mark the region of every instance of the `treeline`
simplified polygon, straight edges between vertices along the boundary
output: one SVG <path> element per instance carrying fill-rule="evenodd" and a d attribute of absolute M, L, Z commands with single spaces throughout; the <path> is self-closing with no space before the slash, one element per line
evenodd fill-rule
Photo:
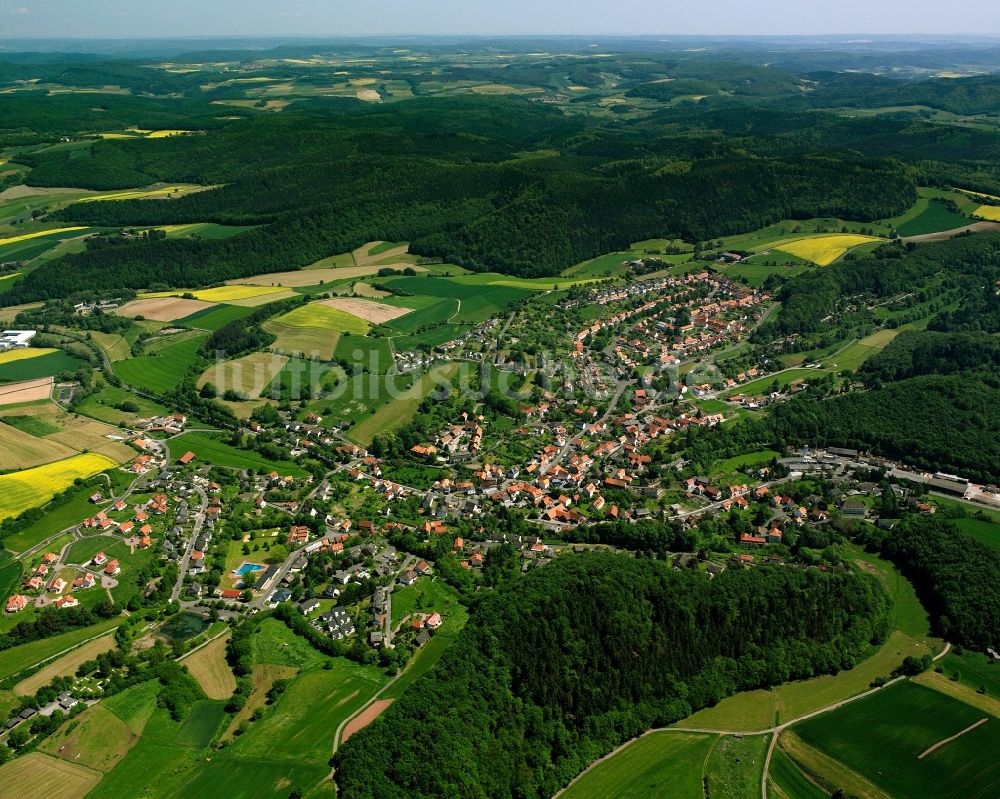
<path fill-rule="evenodd" d="M 593 554 L 565 557 L 484 598 L 474 616 L 432 671 L 420 678 L 382 717 L 350 739 L 334 757 L 337 781 L 344 799 L 476 796 L 549 797 L 598 756 L 650 727 L 671 723 L 734 692 L 851 667 L 887 635 L 889 601 L 875 580 L 862 574 L 763 568 L 751 571 L 727 571 L 710 580 L 703 574 L 672 572 L 659 561 Z"/>
<path fill-rule="evenodd" d="M 949 520 L 935 516 L 915 515 L 908 517 L 883 539 L 881 545 L 882 556 L 892 561 L 913 583 L 924 606 L 930 614 L 936 631 L 947 640 L 984 651 L 988 648 L 1000 649 L 1000 555 L 992 548 L 964 534 Z"/>
<path fill-rule="evenodd" d="M 96 605 L 93 610 L 80 607 L 67 610 L 61 610 L 51 607 L 42 610 L 35 620 L 19 622 L 6 633 L 0 633 L 0 651 L 65 632 L 95 624 L 104 619 L 111 618 L 116 612 L 110 600 L 104 600 Z"/>
<path fill-rule="evenodd" d="M 275 336 L 263 329 L 261 324 L 273 316 L 289 311 L 307 301 L 307 297 L 301 296 L 296 298 L 268 303 L 257 308 L 249 316 L 227 323 L 213 333 L 201 347 L 201 353 L 203 357 L 225 360 L 234 358 L 246 353 L 265 349 L 275 340 Z"/>

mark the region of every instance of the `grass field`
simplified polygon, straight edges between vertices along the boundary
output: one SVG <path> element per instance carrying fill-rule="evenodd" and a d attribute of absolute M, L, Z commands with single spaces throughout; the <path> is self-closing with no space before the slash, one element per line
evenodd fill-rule
<path fill-rule="evenodd" d="M 217 330 L 228 323 L 245 317 L 253 313 L 253 309 L 249 307 L 222 304 L 214 307 L 201 310 L 180 319 L 176 320 L 177 324 L 211 331 Z"/>
<path fill-rule="evenodd" d="M 103 382 L 99 391 L 87 397 L 77 406 L 77 410 L 81 413 L 111 424 L 118 424 L 122 422 L 129 422 L 139 417 L 147 417 L 166 414 L 168 412 L 166 407 L 147 398 L 139 396 L 123 388 L 111 386 Z M 139 408 L 139 412 L 122 411 L 117 408 L 126 401 L 135 403 Z"/>
<path fill-rule="evenodd" d="M 23 567 L 21 561 L 17 560 L 7 560 L 8 556 L 5 551 L 1 560 L 5 561 L 0 566 L 0 601 L 4 601 L 14 592 L 21 580 L 23 572 Z"/>
<path fill-rule="evenodd" d="M 358 335 L 364 335 L 371 328 L 368 323 L 347 312 L 318 303 L 309 303 L 279 317 L 274 320 L 276 324 L 294 327 L 310 328 L 340 333 L 347 332 Z"/>
<path fill-rule="evenodd" d="M 769 735 L 758 736 L 723 736 L 718 739 L 711 751 L 706 766 L 706 794 L 714 799 L 755 799 L 759 798 L 766 752 L 769 741 Z"/>
<path fill-rule="evenodd" d="M 95 488 L 106 488 L 107 484 L 103 478 L 98 477 L 85 481 L 80 488 L 74 488 L 68 501 L 56 507 L 45 507 L 46 512 L 42 518 L 5 539 L 4 545 L 12 551 L 17 552 L 25 551 L 51 535 L 76 524 L 93 513 L 94 506 L 87 498 L 93 493 Z"/>
<path fill-rule="evenodd" d="M 120 463 L 135 457 L 135 451 L 123 443 L 107 439 L 109 435 L 121 435 L 119 430 L 103 423 L 67 412 L 53 402 L 42 402 L 19 408 L 0 408 L 0 421 L 5 426 L 12 426 L 24 433 L 43 438 L 35 439 L 46 445 L 58 445 L 71 451 L 62 457 L 84 451 L 104 455 Z"/>
<path fill-rule="evenodd" d="M 195 462 L 206 462 L 221 466 L 254 469 L 265 472 L 276 470 L 283 475 L 291 475 L 295 477 L 304 477 L 309 473 L 294 463 L 285 461 L 270 461 L 255 451 L 236 448 L 209 434 L 192 432 L 183 434 L 171 440 L 171 451 L 179 457 L 188 451 L 194 452 L 198 458 Z"/>
<path fill-rule="evenodd" d="M 898 225 L 896 229 L 900 236 L 920 235 L 959 228 L 970 223 L 970 219 L 954 212 L 941 200 L 922 200 L 927 205 L 917 216 Z"/>
<path fill-rule="evenodd" d="M 307 672 L 296 678 L 261 722 L 257 722 L 228 751 L 240 759 L 288 759 L 311 765 L 325 765 L 332 753 L 333 735 L 340 723 L 349 717 L 368 701 L 387 680 L 378 668 L 360 666 L 342 659 L 335 659 L 333 670 L 320 669 Z"/>
<path fill-rule="evenodd" d="M 296 667 L 263 663 L 253 665 L 252 678 L 252 690 L 243 708 L 233 716 L 227 728 L 220 737 L 221 741 L 231 737 L 233 732 L 244 721 L 250 718 L 256 709 L 265 705 L 268 693 L 276 680 L 281 679 L 290 679 L 300 672 Z"/>
<path fill-rule="evenodd" d="M 871 242 L 879 242 L 883 240 L 874 237 L 856 234 L 834 234 L 800 239 L 779 244 L 774 248 L 823 266 L 829 265 L 855 247 Z"/>
<path fill-rule="evenodd" d="M 70 762 L 103 772 L 110 771 L 137 741 L 139 736 L 113 713 L 100 703 L 83 712 L 77 719 L 63 726 L 39 746 L 41 751 Z"/>
<path fill-rule="evenodd" d="M 314 355 L 325 361 L 331 360 L 338 345 L 340 337 L 340 333 L 319 328 L 294 326 L 280 323 L 272 320 L 264 324 L 264 329 L 276 336 L 276 340 L 271 344 L 271 349 L 287 354 L 299 354 L 309 359 Z"/>
<path fill-rule="evenodd" d="M 399 697 L 421 676 L 431 670 L 468 621 L 468 614 L 463 605 L 457 604 L 431 639 L 417 651 L 402 674 L 382 694 L 383 699 L 394 699 Z"/>
<path fill-rule="evenodd" d="M 178 197 L 194 192 L 204 190 L 211 187 L 182 184 L 159 186 L 133 190 L 90 195 L 80 198 L 75 202 L 88 202 L 159 198 Z"/>
<path fill-rule="evenodd" d="M 429 276 L 425 277 L 400 277 L 385 280 L 395 289 L 400 289 L 411 294 L 459 300 L 460 308 L 453 321 L 458 322 L 481 322 L 502 311 L 507 307 L 532 295 L 537 289 L 527 289 L 502 283 L 534 283 L 534 281 L 518 281 L 499 275 L 481 274 L 450 278 Z M 412 315 L 408 314 L 393 321 L 393 327 L 399 327 L 401 321 Z"/>
<path fill-rule="evenodd" d="M 954 524 L 965 534 L 990 547 L 1000 553 L 1000 524 L 993 522 L 971 518 L 953 519 Z"/>
<path fill-rule="evenodd" d="M 157 351 L 152 351 L 147 354 L 113 364 L 114 373 L 127 384 L 156 393 L 163 393 L 176 387 L 181 381 L 195 358 L 197 352 L 206 339 L 206 336 L 194 336 L 163 347 Z"/>
<path fill-rule="evenodd" d="M 986 688 L 986 695 L 996 698 L 1000 698 L 1000 663 L 983 654 L 970 651 L 965 651 L 960 655 L 950 652 L 938 663 L 943 669 L 943 673 L 950 678 L 956 672 L 959 676 L 959 682 L 977 690 L 981 688 Z"/>
<path fill-rule="evenodd" d="M 50 500 L 54 494 L 58 493 L 71 486 L 76 479 L 89 477 L 116 465 L 114 461 L 104 456 L 95 454 L 80 454 L 57 462 L 19 472 L 0 475 L 0 520 L 16 515 L 29 508 L 41 506 Z"/>
<path fill-rule="evenodd" d="M 424 398 L 440 385 L 450 385 L 450 381 L 458 369 L 458 364 L 449 364 L 427 373 L 410 389 L 404 395 L 381 406 L 367 419 L 350 429 L 348 436 L 358 443 L 366 446 L 379 434 L 395 430 L 405 424 L 413 417 Z"/>
<path fill-rule="evenodd" d="M 913 682 L 904 681 L 830 713 L 809 720 L 795 727 L 794 731 L 806 743 L 850 768 L 897 799 L 916 799 L 924 797 L 993 797 L 1000 778 L 1000 761 L 993 756 L 1000 744 L 1000 723 L 994 720 L 969 731 L 928 754 L 932 746 L 965 730 L 985 717 L 983 712 Z"/>
<path fill-rule="evenodd" d="M 735 394 L 742 394 L 750 396 L 767 393 L 771 390 L 772 385 L 777 382 L 779 390 L 789 386 L 794 383 L 827 374 L 829 370 L 802 368 L 800 369 L 788 369 L 780 373 L 741 385 L 733 389 L 724 392 L 720 392 L 720 396 L 727 396 Z"/>
<path fill-rule="evenodd" d="M 68 649 L 75 648 L 88 639 L 99 635 L 115 627 L 122 621 L 119 617 L 102 621 L 97 624 L 8 649 L 0 660 L 0 680 L 13 676 Z"/>
<path fill-rule="evenodd" d="M 427 298 L 431 301 L 424 306 L 419 307 L 407 314 L 392 320 L 391 327 L 405 333 L 413 333 L 422 328 L 429 325 L 434 325 L 452 318 L 458 310 L 458 301 L 452 298 Z M 409 297 L 403 297 L 399 300 L 413 300 Z M 386 298 L 387 302 L 397 298 Z"/>
<path fill-rule="evenodd" d="M 631 799 L 635 797 L 696 797 L 702 796 L 702 770 L 716 740 L 716 735 L 657 731 L 635 740 L 587 772 L 570 785 L 562 795 L 563 799 Z"/>
<path fill-rule="evenodd" d="M 100 782 L 101 773 L 36 752 L 33 752 L 0 766 L 0 799 L 23 799 L 28 796 L 43 796 L 47 799 L 81 799 Z"/>
<path fill-rule="evenodd" d="M 225 656 L 226 646 L 229 636 L 225 635 L 214 640 L 181 660 L 202 687 L 209 699 L 228 699 L 236 688 L 235 678 Z"/>
<path fill-rule="evenodd" d="M 779 799 L 828 799 L 829 794 L 808 777 L 782 749 L 775 747 L 769 767 L 768 775 L 769 779 L 769 790 Z"/>
<path fill-rule="evenodd" d="M 398 589 L 392 592 L 392 625 L 396 626 L 407 615 L 415 611 L 427 613 L 434 611 L 440 612 L 443 617 L 447 618 L 454 612 L 459 603 L 454 591 L 445 583 L 438 579 L 424 580 Z"/>
<path fill-rule="evenodd" d="M 0 383 L 12 383 L 59 375 L 64 372 L 75 372 L 84 363 L 79 359 L 61 350 L 16 350 L 0 354 L 0 358 L 7 356 L 7 360 L 0 361 Z M 30 355 L 22 355 L 22 353 L 33 353 Z"/>
<path fill-rule="evenodd" d="M 206 382 L 214 385 L 220 395 L 230 388 L 249 398 L 258 398 L 289 361 L 286 356 L 268 352 L 256 352 L 233 360 L 219 362 L 210 367 L 198 378 L 197 385 L 200 389 Z"/>
<path fill-rule="evenodd" d="M 343 359 L 352 364 L 357 363 L 363 365 L 367 371 L 377 374 L 383 374 L 390 370 L 394 363 L 390 345 L 388 339 L 365 336 L 345 336 L 340 337 L 333 355 L 335 359 Z"/>
<path fill-rule="evenodd" d="M 207 701 L 203 700 L 194 704 L 178 732 L 177 739 L 178 745 L 197 749 L 201 749 L 209 746 L 220 726 L 225 715 L 225 704 L 220 701 Z"/>
<path fill-rule="evenodd" d="M 29 677 L 16 684 L 14 688 L 15 693 L 24 696 L 30 696 L 46 685 L 54 678 L 60 676 L 70 677 L 75 675 L 77 668 L 86 661 L 95 659 L 99 654 L 112 650 L 117 646 L 113 635 L 106 635 L 87 643 L 75 649 L 71 652 L 53 661 Z"/>

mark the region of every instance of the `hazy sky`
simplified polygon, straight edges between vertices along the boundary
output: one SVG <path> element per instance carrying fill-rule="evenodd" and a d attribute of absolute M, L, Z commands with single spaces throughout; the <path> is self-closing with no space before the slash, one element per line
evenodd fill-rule
<path fill-rule="evenodd" d="M 0 37 L 153 37 L 217 35 L 492 34 L 752 34 L 946 33 L 1000 34 L 999 0 L 961 0 L 955 4 L 906 0 L 687 0 L 0 0 Z"/>

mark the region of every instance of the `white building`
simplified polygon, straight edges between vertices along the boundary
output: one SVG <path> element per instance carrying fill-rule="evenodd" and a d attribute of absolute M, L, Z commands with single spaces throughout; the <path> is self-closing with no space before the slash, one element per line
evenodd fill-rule
<path fill-rule="evenodd" d="M 29 346 L 31 341 L 36 335 L 36 331 L 32 330 L 21 331 L 15 330 L 8 330 L 0 333 L 0 351 L 15 348 L 25 348 Z"/>

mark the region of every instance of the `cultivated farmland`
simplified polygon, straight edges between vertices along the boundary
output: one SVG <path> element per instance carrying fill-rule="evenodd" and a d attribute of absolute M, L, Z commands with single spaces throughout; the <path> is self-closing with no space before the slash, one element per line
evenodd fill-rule
<path fill-rule="evenodd" d="M 264 324 L 264 329 L 277 337 L 271 345 L 271 349 L 289 354 L 298 354 L 308 357 L 316 356 L 323 360 L 331 360 L 341 334 L 333 331 L 309 327 L 304 327 L 282 324 L 272 320 Z"/>
<path fill-rule="evenodd" d="M 0 421 L 0 470 L 24 469 L 70 457 L 77 451 L 58 443 L 36 437 Z"/>
<path fill-rule="evenodd" d="M 363 335 L 368 332 L 370 325 L 366 322 L 351 314 L 322 303 L 311 303 L 299 307 L 273 320 L 278 324 L 295 327 L 312 328 L 337 332 L 348 332 L 358 335 Z"/>
<path fill-rule="evenodd" d="M 775 246 L 774 248 L 813 262 L 821 266 L 829 265 L 855 247 L 872 242 L 879 242 L 884 241 L 876 237 L 854 234 L 837 234 L 806 238 L 785 242 Z"/>
<path fill-rule="evenodd" d="M 182 659 L 181 661 L 190 671 L 210 699 L 225 699 L 231 696 L 236 686 L 235 678 L 225 658 L 225 648 L 230 636 L 226 635 L 214 640 Z"/>
<path fill-rule="evenodd" d="M 334 298 L 321 301 L 322 305 L 341 310 L 371 324 L 382 324 L 410 312 L 411 308 L 393 306 L 368 300 L 355 298 Z"/>
<path fill-rule="evenodd" d="M 1000 206 L 994 205 L 981 205 L 973 212 L 976 216 L 987 220 L 1000 222 Z"/>
<path fill-rule="evenodd" d="M 166 343 L 157 350 L 150 349 L 149 353 L 129 360 L 118 362 L 113 365 L 115 373 L 126 384 L 157 393 L 168 391 L 178 385 L 184 376 L 206 336 L 202 335 L 177 340 L 176 343 Z"/>
<path fill-rule="evenodd" d="M 232 360 L 217 363 L 205 371 L 197 381 L 198 388 L 210 382 L 221 394 L 230 388 L 249 398 L 259 397 L 262 393 L 287 363 L 289 359 L 285 356 L 272 353 L 262 353 L 258 352 Z"/>
<path fill-rule="evenodd" d="M 60 234 L 75 232 L 87 229 L 78 225 L 73 227 L 68 227 L 37 231 L 16 236 L 4 238 L 0 238 L 0 247 L 4 247 L 10 245 L 46 236 L 54 236 Z"/>
<path fill-rule="evenodd" d="M 12 358 L 5 361 L 0 361 L 0 384 L 26 381 L 55 376 L 63 372 L 75 372 L 83 363 L 77 358 L 61 350 L 48 351 L 34 350 L 34 352 L 42 354 L 18 358 Z M 13 355 L 23 352 L 32 352 L 32 350 L 21 350 L 5 353 L 3 355 Z"/>
<path fill-rule="evenodd" d="M 837 710 L 796 725 L 794 731 L 806 744 L 835 759 L 897 799 L 920 799 L 924 797 L 991 797 L 996 795 L 996 785 L 1000 777 L 1000 763 L 993 754 L 1000 745 L 1000 724 L 995 718 L 974 728 L 985 716 L 984 712 L 943 695 L 929 688 L 908 681 L 899 683 Z"/>
<path fill-rule="evenodd" d="M 168 322 L 211 310 L 214 306 L 209 303 L 198 300 L 184 299 L 177 297 L 160 297 L 134 300 L 124 305 L 117 310 L 118 315 L 133 317 L 139 316 L 158 321 Z"/>
<path fill-rule="evenodd" d="M 193 289 L 182 292 L 178 291 L 160 292 L 143 295 L 140 299 L 155 298 L 180 297 L 181 293 L 192 295 L 196 299 L 204 302 L 215 303 L 219 302 L 224 303 L 252 299 L 284 293 L 280 290 L 276 292 L 274 288 L 248 285 L 231 285 L 205 289 Z"/>
<path fill-rule="evenodd" d="M 101 773 L 33 751 L 0 767 L 0 799 L 23 799 L 27 796 L 44 796 L 48 799 L 81 799 L 101 781 Z"/>
<path fill-rule="evenodd" d="M 71 486 L 76 478 L 85 478 L 115 466 L 115 462 L 106 456 L 90 453 L 73 456 L 64 460 L 15 473 L 0 475 L 0 520 L 17 515 L 28 508 L 37 507 L 46 503 L 56 494 Z"/>
<path fill-rule="evenodd" d="M 52 348 L 30 348 L 16 349 L 8 350 L 0 353 L 0 365 L 4 365 L 20 361 L 34 359 L 60 351 Z"/>
<path fill-rule="evenodd" d="M 95 659 L 99 654 L 109 651 L 117 646 L 116 641 L 113 635 L 106 635 L 87 643 L 75 649 L 69 653 L 53 661 L 34 674 L 15 685 L 14 692 L 22 696 L 31 696 L 38 690 L 46 685 L 54 678 L 58 676 L 72 677 L 80 665 L 86 661 Z"/>
<path fill-rule="evenodd" d="M 702 767 L 717 737 L 710 734 L 678 733 L 658 731 L 646 735 L 630 743 L 610 757 L 600 762 L 570 785 L 561 796 L 565 799 L 624 799 L 637 796 L 666 796 L 689 797 L 700 796 L 702 789 Z"/>

